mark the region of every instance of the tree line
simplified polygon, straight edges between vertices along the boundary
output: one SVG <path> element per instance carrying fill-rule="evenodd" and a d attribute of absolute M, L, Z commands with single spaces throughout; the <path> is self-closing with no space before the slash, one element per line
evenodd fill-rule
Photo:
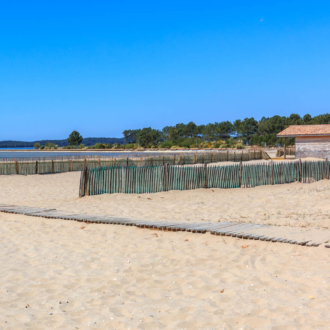
<path fill-rule="evenodd" d="M 297 114 L 291 114 L 289 117 L 276 115 L 272 117 L 264 117 L 257 121 L 253 117 L 242 120 L 238 119 L 233 122 L 227 121 L 211 123 L 204 125 L 196 125 L 193 121 L 186 124 L 181 123 L 174 126 L 166 126 L 161 130 L 154 129 L 150 127 L 139 129 L 130 129 L 123 132 L 124 138 L 126 143 L 133 146 L 137 144 L 142 147 L 168 147 L 177 146 L 190 148 L 191 147 L 209 146 L 211 144 L 216 147 L 223 146 L 229 147 L 238 140 L 244 144 L 257 145 L 261 145 L 265 143 L 268 145 L 275 145 L 277 141 L 283 145 L 283 139 L 277 139 L 276 135 L 283 130 L 291 125 L 326 124 L 330 124 L 330 114 L 327 113 L 313 117 L 309 113 L 302 117 Z M 294 139 L 287 139 L 286 145 L 294 144 Z"/>
<path fill-rule="evenodd" d="M 186 124 L 181 123 L 174 126 L 165 126 L 162 130 L 154 129 L 150 127 L 140 129 L 128 130 L 124 130 L 122 139 L 110 138 L 87 138 L 94 141 L 95 145 L 89 145 L 84 144 L 85 139 L 77 131 L 73 131 L 66 141 L 67 145 L 62 148 L 70 148 L 113 149 L 124 148 L 128 149 L 140 147 L 152 147 L 169 148 L 175 146 L 188 148 L 197 147 L 232 148 L 230 147 L 244 148 L 244 144 L 255 145 L 264 145 L 273 146 L 277 143 L 283 145 L 283 139 L 275 136 L 280 132 L 292 125 L 330 124 L 330 114 L 327 113 L 313 117 L 308 113 L 302 117 L 297 114 L 291 114 L 289 117 L 276 115 L 272 117 L 264 117 L 257 121 L 253 117 L 242 120 L 238 119 L 233 122 L 227 121 L 211 123 L 204 125 L 196 125 L 193 121 Z M 36 149 L 44 148 L 49 149 L 60 147 L 49 140 L 44 146 L 39 143 L 33 144 Z M 294 138 L 286 139 L 286 145 L 294 144 Z"/>

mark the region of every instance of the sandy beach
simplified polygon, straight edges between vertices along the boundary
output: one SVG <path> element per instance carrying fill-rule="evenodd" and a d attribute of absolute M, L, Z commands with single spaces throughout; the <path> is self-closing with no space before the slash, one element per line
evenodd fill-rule
<path fill-rule="evenodd" d="M 192 222 L 211 221 L 209 222 L 226 221 L 251 222 L 285 226 L 321 228 L 330 229 L 330 209 L 329 205 L 330 193 L 330 180 L 324 180 L 311 184 L 294 183 L 288 184 L 241 189 L 201 189 L 186 191 L 178 191 L 162 192 L 154 194 L 108 194 L 78 198 L 80 172 L 67 173 L 23 176 L 12 175 L 8 176 L 0 176 L 0 196 L 1 204 L 8 204 L 46 208 L 50 208 L 77 213 L 84 213 L 121 216 L 136 219 L 149 219 L 154 221 L 171 220 Z"/>
<path fill-rule="evenodd" d="M 202 234 L 164 232 L 130 227 L 81 223 L 0 213 L 1 228 L 0 233 L 1 250 L 0 257 L 0 329 L 267 329 L 326 329 L 330 327 L 329 296 L 330 249 L 304 247 L 295 245 L 255 241 Z M 176 191 L 138 195 L 113 194 L 78 198 L 79 172 L 49 175 L 12 176 L 0 176 L 0 203 L 50 208 L 80 213 L 105 214 L 157 221 L 164 219 L 186 222 L 203 221 L 233 221 L 275 224 L 279 226 L 329 230 L 329 211 L 330 183 L 326 180 L 311 184 L 296 183 L 247 189 L 202 189 L 190 191 Z"/>

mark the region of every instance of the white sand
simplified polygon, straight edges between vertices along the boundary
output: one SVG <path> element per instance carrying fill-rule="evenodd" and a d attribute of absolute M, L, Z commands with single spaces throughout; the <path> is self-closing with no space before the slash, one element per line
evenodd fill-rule
<path fill-rule="evenodd" d="M 1 228 L 0 281 L 0 329 L 207 329 L 330 329 L 329 250 L 292 245 L 243 240 L 198 234 L 161 232 L 120 226 L 85 224 L 75 222 L 51 220 L 0 213 Z"/>
<path fill-rule="evenodd" d="M 0 329 L 191 329 L 330 329 L 330 282 L 330 249 L 302 247 L 295 245 L 255 241 L 183 232 L 172 233 L 120 226 L 89 224 L 0 213 Z M 154 220 L 205 221 L 229 220 L 311 227 L 329 227 L 329 209 L 330 183 L 326 180 L 312 184 L 291 184 L 247 189 L 178 191 L 146 195 L 106 195 L 78 198 L 79 172 L 51 175 L 21 176 L 0 176 L 0 203 L 41 207 L 48 207 L 82 213 L 106 214 Z"/>
<path fill-rule="evenodd" d="M 330 228 L 330 180 L 324 180 L 311 184 L 294 183 L 281 185 L 267 186 L 262 186 L 254 188 L 218 189 L 202 189 L 186 191 L 174 191 L 151 194 L 108 194 L 78 198 L 80 172 L 43 175 L 19 176 L 15 175 L 7 176 L 0 176 L 0 204 L 9 204 L 58 209 L 78 213 L 86 213 L 111 215 L 158 221 L 164 219 L 183 222 L 218 221 L 229 221 L 248 222 L 301 227 Z"/>

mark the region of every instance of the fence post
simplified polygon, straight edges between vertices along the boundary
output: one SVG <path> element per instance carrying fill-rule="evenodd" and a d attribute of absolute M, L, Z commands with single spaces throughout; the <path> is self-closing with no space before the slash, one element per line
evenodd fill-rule
<path fill-rule="evenodd" d="M 240 161 L 239 168 L 239 187 L 241 187 L 242 183 L 242 161 Z"/>
<path fill-rule="evenodd" d="M 204 164 L 205 174 L 205 188 L 208 188 L 208 180 L 207 167 L 207 163 Z"/>
<path fill-rule="evenodd" d="M 204 164 L 205 162 L 205 154 L 203 152 L 203 155 L 202 160 Z"/>
<path fill-rule="evenodd" d="M 19 168 L 18 161 L 16 161 L 16 174 L 19 174 Z"/>
<path fill-rule="evenodd" d="M 71 171 L 71 160 L 69 160 L 69 171 Z"/>
<path fill-rule="evenodd" d="M 326 158 L 326 179 L 329 179 L 329 173 L 328 162 L 328 158 Z"/>
<path fill-rule="evenodd" d="M 302 182 L 302 163 L 300 158 L 299 161 L 299 182 Z"/>
<path fill-rule="evenodd" d="M 164 185 L 164 191 L 167 191 L 168 189 L 168 164 L 165 164 L 164 167 L 164 172 L 165 178 L 164 182 L 165 180 Z"/>
<path fill-rule="evenodd" d="M 286 139 L 284 136 L 283 140 L 284 138 L 284 159 L 286 159 Z"/>
<path fill-rule="evenodd" d="M 126 161 L 127 164 L 127 168 L 129 165 L 129 158 L 127 156 L 127 163 Z"/>
<path fill-rule="evenodd" d="M 271 159 L 271 185 L 275 184 L 273 183 L 273 179 L 274 165 L 273 161 Z"/>
<path fill-rule="evenodd" d="M 54 161 L 52 159 L 52 173 L 56 172 L 54 170 Z"/>
<path fill-rule="evenodd" d="M 123 163 L 122 166 L 122 193 L 125 193 L 125 168 Z"/>
<path fill-rule="evenodd" d="M 163 166 L 165 166 L 165 157 L 163 155 Z"/>
<path fill-rule="evenodd" d="M 38 161 L 36 161 L 35 170 L 35 174 L 38 174 Z"/>
<path fill-rule="evenodd" d="M 227 161 L 229 161 L 229 150 L 227 148 Z"/>
<path fill-rule="evenodd" d="M 99 167 L 101 167 L 101 161 L 99 157 L 98 160 Z"/>
<path fill-rule="evenodd" d="M 88 182 L 89 178 L 88 173 L 88 167 L 86 166 L 85 165 L 84 170 L 85 179 L 84 182 L 85 180 L 84 185 L 85 195 L 88 196 L 89 196 L 89 187 Z"/>
<path fill-rule="evenodd" d="M 150 160 L 151 166 L 153 166 L 153 158 L 152 156 Z"/>

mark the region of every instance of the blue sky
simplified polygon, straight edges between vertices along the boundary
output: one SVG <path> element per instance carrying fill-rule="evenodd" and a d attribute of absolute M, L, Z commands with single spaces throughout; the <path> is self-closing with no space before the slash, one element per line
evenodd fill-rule
<path fill-rule="evenodd" d="M 197 124 L 254 117 L 259 120 L 262 116 L 287 115 L 294 113 L 316 115 L 330 111 L 330 1 L 192 1 L 124 1 L 44 1 L 27 1 L 3 0 L 0 12 L 0 140 L 26 140 L 66 138 L 74 128 L 85 137 L 122 137 L 122 130 L 149 127 L 160 128 L 178 123 L 193 121 Z"/>

